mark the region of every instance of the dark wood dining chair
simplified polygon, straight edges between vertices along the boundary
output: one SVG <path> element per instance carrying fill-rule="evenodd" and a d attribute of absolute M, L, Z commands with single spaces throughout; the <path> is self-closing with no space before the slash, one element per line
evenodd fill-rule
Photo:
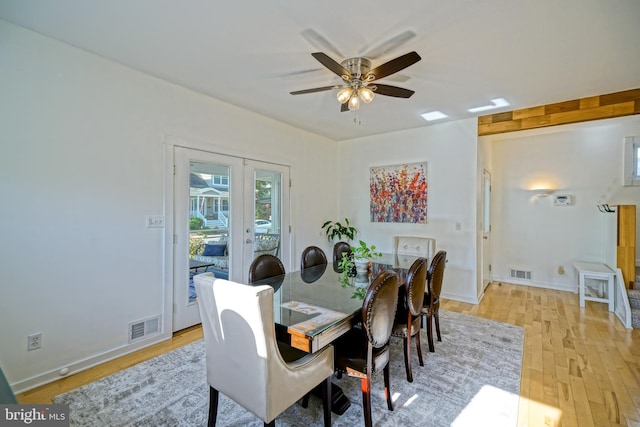
<path fill-rule="evenodd" d="M 427 279 L 427 260 L 424 258 L 417 258 L 412 264 L 407 273 L 404 285 L 401 290 L 396 313 L 392 332 L 392 336 L 404 338 L 403 346 L 406 375 L 408 383 L 413 381 L 411 362 L 411 341 L 413 338 L 416 343 L 417 353 L 420 366 L 424 366 L 421 348 L 420 338 L 421 324 L 421 316 Z"/>
<path fill-rule="evenodd" d="M 248 279 L 249 284 L 253 284 L 257 282 L 261 284 L 268 284 L 277 289 L 281 284 L 286 273 L 285 268 L 280 259 L 273 255 L 269 254 L 262 254 L 255 258 L 250 265 Z"/>
<path fill-rule="evenodd" d="M 304 268 L 300 270 L 300 276 L 302 280 L 306 283 L 313 283 L 320 279 L 324 274 L 327 268 L 327 264 L 317 265 L 312 267 Z"/>
<path fill-rule="evenodd" d="M 307 246 L 303 251 L 301 257 L 301 269 L 303 270 L 307 268 L 319 265 L 327 265 L 327 258 L 323 250 L 316 246 Z"/>
<path fill-rule="evenodd" d="M 425 291 L 423 305 L 421 312 L 421 319 L 426 318 L 427 322 L 426 326 L 429 349 L 430 353 L 435 351 L 433 338 L 432 326 L 434 322 L 438 341 L 442 341 L 441 337 L 439 321 L 440 294 L 442 289 L 443 283 L 444 272 L 446 264 L 446 251 L 438 251 L 434 257 L 427 273 L 427 287 Z"/>
<path fill-rule="evenodd" d="M 384 376 L 384 388 L 388 409 L 393 410 L 390 387 L 390 371 L 389 364 L 390 356 L 389 341 L 394 321 L 398 297 L 398 276 L 395 272 L 388 270 L 379 274 L 370 285 L 365 295 L 361 312 L 361 323 L 354 327 L 334 343 L 335 351 L 335 367 L 339 374 L 345 373 L 349 376 L 361 378 L 361 385 L 363 400 L 363 407 L 365 426 L 370 427 L 372 423 L 371 410 L 371 376 L 382 369 Z"/>
<path fill-rule="evenodd" d="M 351 247 L 349 243 L 342 241 L 338 241 L 340 242 L 335 243 L 333 249 L 333 262 L 336 263 L 341 262 L 343 253 L 351 254 L 352 250 Z"/>

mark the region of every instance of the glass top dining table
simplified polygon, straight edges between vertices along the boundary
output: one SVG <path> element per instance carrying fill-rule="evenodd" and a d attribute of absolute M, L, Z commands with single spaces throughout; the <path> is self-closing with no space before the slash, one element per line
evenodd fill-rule
<path fill-rule="evenodd" d="M 363 301 L 364 291 L 375 277 L 385 270 L 393 270 L 399 275 L 399 284 L 404 283 L 408 269 L 418 257 L 410 255 L 383 254 L 373 261 L 367 275 L 354 278 L 353 285 L 342 285 L 342 272 L 332 263 L 312 267 L 259 281 L 253 284 L 268 284 L 274 287 L 274 318 L 276 325 L 277 338 L 300 350 L 311 353 L 324 347 L 349 330 L 359 319 Z"/>

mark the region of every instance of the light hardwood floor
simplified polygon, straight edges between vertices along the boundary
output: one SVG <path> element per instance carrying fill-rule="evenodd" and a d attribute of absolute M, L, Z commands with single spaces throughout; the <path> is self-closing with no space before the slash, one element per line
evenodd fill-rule
<path fill-rule="evenodd" d="M 443 301 L 442 309 L 500 321 L 525 327 L 525 339 L 520 390 L 520 404 L 518 426 L 640 426 L 640 330 L 626 330 L 613 314 L 608 312 L 604 303 L 587 302 L 583 310 L 579 307 L 577 294 L 509 284 L 492 283 L 487 289 L 481 304 L 475 305 L 447 300 Z M 50 403 L 53 396 L 60 394 L 201 338 L 202 332 L 199 326 L 176 333 L 173 339 L 19 395 L 18 400 L 22 403 Z"/>

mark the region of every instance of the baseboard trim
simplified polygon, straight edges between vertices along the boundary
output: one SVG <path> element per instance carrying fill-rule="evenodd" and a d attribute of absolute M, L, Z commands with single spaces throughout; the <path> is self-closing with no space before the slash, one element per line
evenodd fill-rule
<path fill-rule="evenodd" d="M 462 295 L 445 292 L 441 292 L 441 298 L 463 302 L 472 304 L 476 305 L 480 303 L 477 297 L 475 299 L 466 295 Z"/>
<path fill-rule="evenodd" d="M 530 281 L 514 279 L 515 278 L 494 278 L 491 283 L 499 282 L 520 285 L 528 286 L 547 289 L 576 293 L 578 292 L 578 285 L 562 284 L 555 284 L 551 283 Z"/>
<path fill-rule="evenodd" d="M 54 369 L 12 384 L 10 385 L 15 395 L 17 395 L 40 386 L 53 382 L 112 360 L 164 341 L 168 340 L 172 338 L 172 333 L 165 333 L 152 336 L 146 340 L 129 345 L 125 345 L 115 349 L 80 360 Z M 60 375 L 60 371 L 65 368 L 69 370 L 65 375 Z"/>

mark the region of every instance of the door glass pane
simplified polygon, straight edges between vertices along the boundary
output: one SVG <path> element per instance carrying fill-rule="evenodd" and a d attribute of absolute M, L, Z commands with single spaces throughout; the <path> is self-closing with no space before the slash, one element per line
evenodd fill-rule
<path fill-rule="evenodd" d="M 282 196 L 282 174 L 278 172 L 263 170 L 256 170 L 254 174 L 254 231 L 255 235 L 254 244 L 253 258 L 262 254 L 271 254 L 281 258 L 280 248 L 281 246 L 282 222 L 281 202 Z"/>
<path fill-rule="evenodd" d="M 228 278 L 229 272 L 230 252 L 228 246 L 231 240 L 229 231 L 230 227 L 229 197 L 230 193 L 229 180 L 229 166 L 200 162 L 190 162 L 189 240 L 188 252 L 189 260 L 189 303 L 195 302 L 197 297 L 193 285 L 193 278 L 195 274 L 211 271 L 219 278 Z"/>

